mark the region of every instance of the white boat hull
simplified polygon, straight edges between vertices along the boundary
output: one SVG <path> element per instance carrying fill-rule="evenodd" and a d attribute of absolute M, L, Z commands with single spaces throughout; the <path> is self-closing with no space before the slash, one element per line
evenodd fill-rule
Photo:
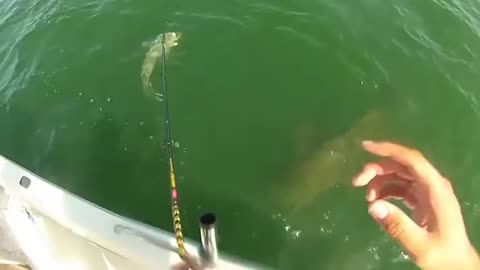
<path fill-rule="evenodd" d="M 2 230 L 8 231 L 8 237 L 25 256 L 17 254 L 19 258 L 0 258 L 5 259 L 24 260 L 34 269 L 49 270 L 62 269 L 77 270 L 164 269 L 173 269 L 181 263 L 176 251 L 176 244 L 174 236 L 170 233 L 121 216 L 91 203 L 48 182 L 0 155 L 0 186 L 3 190 Z M 258 267 L 222 257 L 217 264 L 217 269 L 258 269 Z M 187 249 L 192 255 L 198 257 L 198 246 L 188 241 Z M 22 178 L 23 183 L 26 187 L 19 184 Z M 169 217 L 170 213 L 164 215 Z"/>

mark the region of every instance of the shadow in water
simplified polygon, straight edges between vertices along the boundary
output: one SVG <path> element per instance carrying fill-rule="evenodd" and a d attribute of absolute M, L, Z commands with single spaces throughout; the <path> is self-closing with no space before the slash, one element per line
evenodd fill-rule
<path fill-rule="evenodd" d="M 121 214 L 161 228 L 171 228 L 170 215 L 169 182 L 162 179 L 168 179 L 166 159 L 160 142 L 146 139 L 151 132 L 145 132 L 140 129 L 127 129 L 121 124 L 111 120 L 106 114 L 102 119 L 98 120 L 88 143 L 88 149 L 80 158 L 77 170 L 80 185 L 76 186 L 75 190 L 86 198 L 96 203 Z M 156 129 L 152 126 L 145 129 Z"/>

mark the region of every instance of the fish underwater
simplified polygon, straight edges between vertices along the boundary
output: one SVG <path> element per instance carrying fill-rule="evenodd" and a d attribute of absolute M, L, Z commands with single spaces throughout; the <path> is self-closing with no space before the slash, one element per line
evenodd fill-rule
<path fill-rule="evenodd" d="M 373 110 L 368 112 L 360 119 L 355 123 L 346 132 L 326 141 L 320 145 L 307 150 L 305 146 L 302 146 L 301 152 L 305 152 L 302 158 L 296 158 L 292 166 L 282 173 L 285 175 L 280 177 L 283 181 L 276 182 L 276 184 L 272 189 L 272 194 L 275 205 L 283 209 L 299 210 L 309 205 L 322 194 L 332 189 L 349 184 L 353 176 L 362 165 L 367 156 L 361 148 L 361 140 L 372 139 L 370 140 L 390 138 L 387 134 L 392 132 L 387 128 L 389 118 L 383 111 L 377 110 Z"/>
<path fill-rule="evenodd" d="M 152 74 L 157 62 L 160 62 L 164 52 L 166 57 L 168 57 L 173 47 L 176 47 L 180 38 L 181 38 L 182 34 L 178 32 L 166 32 L 168 33 L 158 35 L 156 39 L 149 43 L 143 45 L 149 46 L 149 49 L 145 56 L 142 66 L 141 76 L 142 80 L 143 88 L 145 95 L 149 97 L 156 97 L 161 100 L 161 94 L 155 93 L 155 90 L 152 88 L 151 77 Z M 162 42 L 164 38 L 165 34 L 165 53 L 164 51 Z"/>

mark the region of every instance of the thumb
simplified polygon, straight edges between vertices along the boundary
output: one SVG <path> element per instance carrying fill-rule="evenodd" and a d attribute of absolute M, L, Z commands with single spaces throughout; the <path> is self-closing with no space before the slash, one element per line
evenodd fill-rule
<path fill-rule="evenodd" d="M 384 200 L 377 200 L 371 203 L 368 210 L 370 214 L 378 223 L 382 225 L 388 234 L 394 239 L 399 242 L 412 258 L 414 260 L 424 254 L 428 245 L 427 232 L 420 227 L 406 214 L 398 207 Z"/>

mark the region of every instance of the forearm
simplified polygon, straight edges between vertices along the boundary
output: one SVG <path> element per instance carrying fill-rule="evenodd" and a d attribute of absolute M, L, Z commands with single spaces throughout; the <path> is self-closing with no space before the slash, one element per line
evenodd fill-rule
<path fill-rule="evenodd" d="M 472 246 L 470 250 L 468 255 L 466 257 L 465 262 L 465 266 L 461 268 L 457 268 L 459 269 L 472 270 L 480 270 L 480 259 L 477 252 L 473 246 Z"/>
<path fill-rule="evenodd" d="M 431 258 L 427 260 L 434 265 L 430 265 L 426 263 L 418 262 L 417 265 L 423 270 L 450 270 L 454 269 L 471 270 L 480 270 L 480 258 L 476 250 L 472 246 L 465 251 L 456 253 L 444 258 Z"/>

